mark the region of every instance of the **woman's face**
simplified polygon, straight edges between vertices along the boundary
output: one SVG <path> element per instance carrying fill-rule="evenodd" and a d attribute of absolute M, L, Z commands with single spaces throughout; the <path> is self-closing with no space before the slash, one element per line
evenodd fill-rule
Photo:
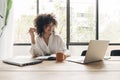
<path fill-rule="evenodd" d="M 51 23 L 44 28 L 44 33 L 49 34 L 50 34 L 54 31 L 54 27 L 56 27 L 52 24 L 54 23 Z"/>

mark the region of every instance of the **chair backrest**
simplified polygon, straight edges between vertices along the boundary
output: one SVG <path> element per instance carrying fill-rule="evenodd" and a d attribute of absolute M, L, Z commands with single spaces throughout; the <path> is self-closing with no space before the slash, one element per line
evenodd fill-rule
<path fill-rule="evenodd" d="M 88 50 L 83 50 L 81 56 L 85 56 L 87 51 Z"/>
<path fill-rule="evenodd" d="M 112 50 L 111 52 L 111 56 L 120 56 L 120 50 Z"/>

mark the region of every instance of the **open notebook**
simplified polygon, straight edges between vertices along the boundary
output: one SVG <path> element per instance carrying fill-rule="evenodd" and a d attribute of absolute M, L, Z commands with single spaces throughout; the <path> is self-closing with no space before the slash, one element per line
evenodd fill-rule
<path fill-rule="evenodd" d="M 32 59 L 33 58 L 20 57 L 13 57 L 15 58 L 10 58 L 3 60 L 3 62 L 8 64 L 22 67 L 23 66 L 32 65 L 37 64 L 42 62 L 42 60 Z"/>
<path fill-rule="evenodd" d="M 56 54 L 50 54 L 52 55 L 40 56 L 39 56 L 34 59 L 41 60 L 56 60 Z"/>

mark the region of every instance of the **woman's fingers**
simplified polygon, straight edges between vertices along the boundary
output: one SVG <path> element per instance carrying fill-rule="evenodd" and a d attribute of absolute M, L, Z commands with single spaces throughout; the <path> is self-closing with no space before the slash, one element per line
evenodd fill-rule
<path fill-rule="evenodd" d="M 29 30 L 30 34 L 32 31 L 32 33 L 37 31 L 36 30 L 35 28 L 30 28 Z"/>

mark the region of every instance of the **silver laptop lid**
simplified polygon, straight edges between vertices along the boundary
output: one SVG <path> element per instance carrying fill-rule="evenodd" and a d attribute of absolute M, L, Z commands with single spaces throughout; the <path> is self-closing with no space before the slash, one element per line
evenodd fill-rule
<path fill-rule="evenodd" d="M 84 58 L 84 63 L 87 63 L 101 60 L 103 59 L 106 52 L 107 48 L 109 44 L 109 41 L 107 40 L 90 40 L 87 52 L 86 53 L 85 60 Z"/>

